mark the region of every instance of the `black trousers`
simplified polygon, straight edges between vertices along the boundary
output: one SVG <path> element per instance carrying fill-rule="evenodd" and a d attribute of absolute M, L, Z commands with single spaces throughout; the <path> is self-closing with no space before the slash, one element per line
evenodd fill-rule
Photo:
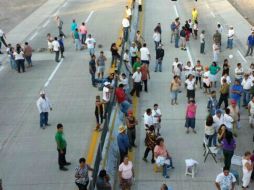
<path fill-rule="evenodd" d="M 147 92 L 148 91 L 147 84 L 147 80 L 143 80 L 144 87 L 144 91 Z"/>
<path fill-rule="evenodd" d="M 141 82 L 134 82 L 133 87 L 133 88 L 130 93 L 132 96 L 133 96 L 136 91 L 136 96 L 139 97 L 140 92 L 140 88 Z"/>
<path fill-rule="evenodd" d="M 0 39 L 6 48 L 8 46 L 3 36 L 0 38 Z"/>
<path fill-rule="evenodd" d="M 95 113 L 96 121 L 98 124 L 102 124 L 103 122 L 103 112 L 99 112 L 101 113 Z M 101 122 L 100 123 L 100 121 L 101 121 Z"/>
<path fill-rule="evenodd" d="M 22 71 L 25 72 L 25 62 L 24 64 L 25 60 L 23 59 L 18 59 L 20 60 L 16 60 L 17 68 L 18 72 L 20 72 L 21 67 L 22 69 Z"/>
<path fill-rule="evenodd" d="M 58 150 L 58 163 L 60 168 L 63 168 L 65 166 L 66 162 L 66 158 L 65 157 L 66 153 L 66 149 L 67 148 L 63 149 L 63 153 L 61 155 L 60 149 L 56 149 Z"/>
<path fill-rule="evenodd" d="M 228 106 L 228 94 L 220 94 L 219 102 L 218 103 L 218 107 L 221 107 L 221 105 L 224 101 L 225 108 L 229 107 Z"/>
<path fill-rule="evenodd" d="M 132 68 L 135 62 L 137 57 L 135 56 L 136 57 L 131 57 L 131 62 Z"/>
<path fill-rule="evenodd" d="M 196 85 L 197 85 L 199 81 L 200 89 L 202 87 L 201 84 L 201 76 L 196 76 Z"/>
<path fill-rule="evenodd" d="M 234 154 L 234 151 L 223 150 L 224 160 L 224 166 L 230 169 L 231 164 L 231 160 Z"/>
<path fill-rule="evenodd" d="M 130 145 L 133 146 L 135 145 L 136 133 L 135 127 L 133 128 L 127 128 L 127 133 L 129 140 Z"/>
<path fill-rule="evenodd" d="M 58 62 L 59 62 L 59 51 L 55 51 L 55 61 Z"/>
<path fill-rule="evenodd" d="M 152 159 L 150 160 L 154 161 L 154 150 L 151 150 L 151 149 L 147 147 L 144 153 L 144 158 L 148 158 L 147 157 L 150 151 L 152 151 Z"/>

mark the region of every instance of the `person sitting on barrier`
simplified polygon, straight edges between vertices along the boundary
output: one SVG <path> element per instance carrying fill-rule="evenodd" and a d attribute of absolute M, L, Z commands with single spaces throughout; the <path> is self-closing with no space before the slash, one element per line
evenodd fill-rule
<path fill-rule="evenodd" d="M 154 149 L 154 154 L 156 162 L 156 164 L 162 166 L 163 168 L 162 173 L 163 177 L 168 178 L 169 178 L 168 171 L 169 167 L 170 168 L 174 169 L 172 158 L 166 148 L 166 147 L 164 143 L 164 139 L 162 137 L 158 137 L 156 141 L 156 145 L 157 144 Z"/>
<path fill-rule="evenodd" d="M 102 169 L 99 173 L 98 177 L 96 181 L 96 184 L 97 190 L 112 190 L 112 187 L 110 183 L 110 177 L 107 173 L 105 169 Z"/>
<path fill-rule="evenodd" d="M 124 90 L 124 88 L 123 90 L 124 86 L 123 84 L 119 84 L 118 88 L 116 88 L 115 93 L 117 102 L 119 103 L 121 112 L 123 112 L 125 115 L 126 116 L 131 105 L 127 100 L 127 95 Z"/>

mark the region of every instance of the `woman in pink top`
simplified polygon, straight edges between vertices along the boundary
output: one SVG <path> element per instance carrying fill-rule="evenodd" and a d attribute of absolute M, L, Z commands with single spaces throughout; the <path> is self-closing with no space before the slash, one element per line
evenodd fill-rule
<path fill-rule="evenodd" d="M 185 127 L 187 128 L 186 132 L 188 135 L 189 131 L 189 127 L 192 128 L 194 134 L 195 133 L 196 135 L 195 126 L 195 121 L 196 113 L 197 105 L 195 104 L 195 100 L 190 100 L 188 106 L 187 104 L 186 113 L 186 118 Z"/>
<path fill-rule="evenodd" d="M 82 22 L 82 23 L 79 28 L 79 29 L 81 36 L 81 43 L 84 44 L 85 44 L 86 39 L 87 29 L 84 22 Z"/>
<path fill-rule="evenodd" d="M 132 181 L 134 177 L 134 172 L 133 165 L 131 161 L 129 161 L 128 156 L 125 156 L 123 161 L 119 166 L 119 177 L 120 185 L 122 190 L 130 190 L 132 185 Z"/>
<path fill-rule="evenodd" d="M 160 159 L 161 159 L 162 156 L 165 160 L 169 160 L 169 164 L 167 163 L 165 163 L 162 165 L 163 167 L 162 175 L 166 178 L 169 178 L 169 175 L 167 174 L 167 170 L 170 168 L 174 169 L 172 158 L 167 150 L 165 145 L 164 143 L 164 139 L 162 137 L 158 137 L 156 141 L 156 145 L 154 149 L 154 152 L 155 160 Z"/>

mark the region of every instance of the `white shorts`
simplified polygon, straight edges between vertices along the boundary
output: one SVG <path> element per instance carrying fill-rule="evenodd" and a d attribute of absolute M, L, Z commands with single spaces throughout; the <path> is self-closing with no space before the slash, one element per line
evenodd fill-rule
<path fill-rule="evenodd" d="M 105 71 L 105 66 L 98 66 L 97 68 L 97 72 L 100 73 L 101 73 Z"/>
<path fill-rule="evenodd" d="M 209 77 L 211 81 L 212 82 L 216 82 L 217 80 L 217 73 L 216 75 L 210 74 Z"/>

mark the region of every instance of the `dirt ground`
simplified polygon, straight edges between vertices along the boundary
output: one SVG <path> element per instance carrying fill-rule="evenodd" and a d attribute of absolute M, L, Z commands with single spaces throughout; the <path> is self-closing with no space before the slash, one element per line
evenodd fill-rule
<path fill-rule="evenodd" d="M 22 20 L 28 16 L 39 7 L 48 0 L 0 0 L 0 28 L 7 33 L 9 31 L 22 21 Z"/>
<path fill-rule="evenodd" d="M 240 14 L 248 20 L 250 24 L 252 24 L 254 27 L 254 0 L 228 0 L 240 13 Z"/>

